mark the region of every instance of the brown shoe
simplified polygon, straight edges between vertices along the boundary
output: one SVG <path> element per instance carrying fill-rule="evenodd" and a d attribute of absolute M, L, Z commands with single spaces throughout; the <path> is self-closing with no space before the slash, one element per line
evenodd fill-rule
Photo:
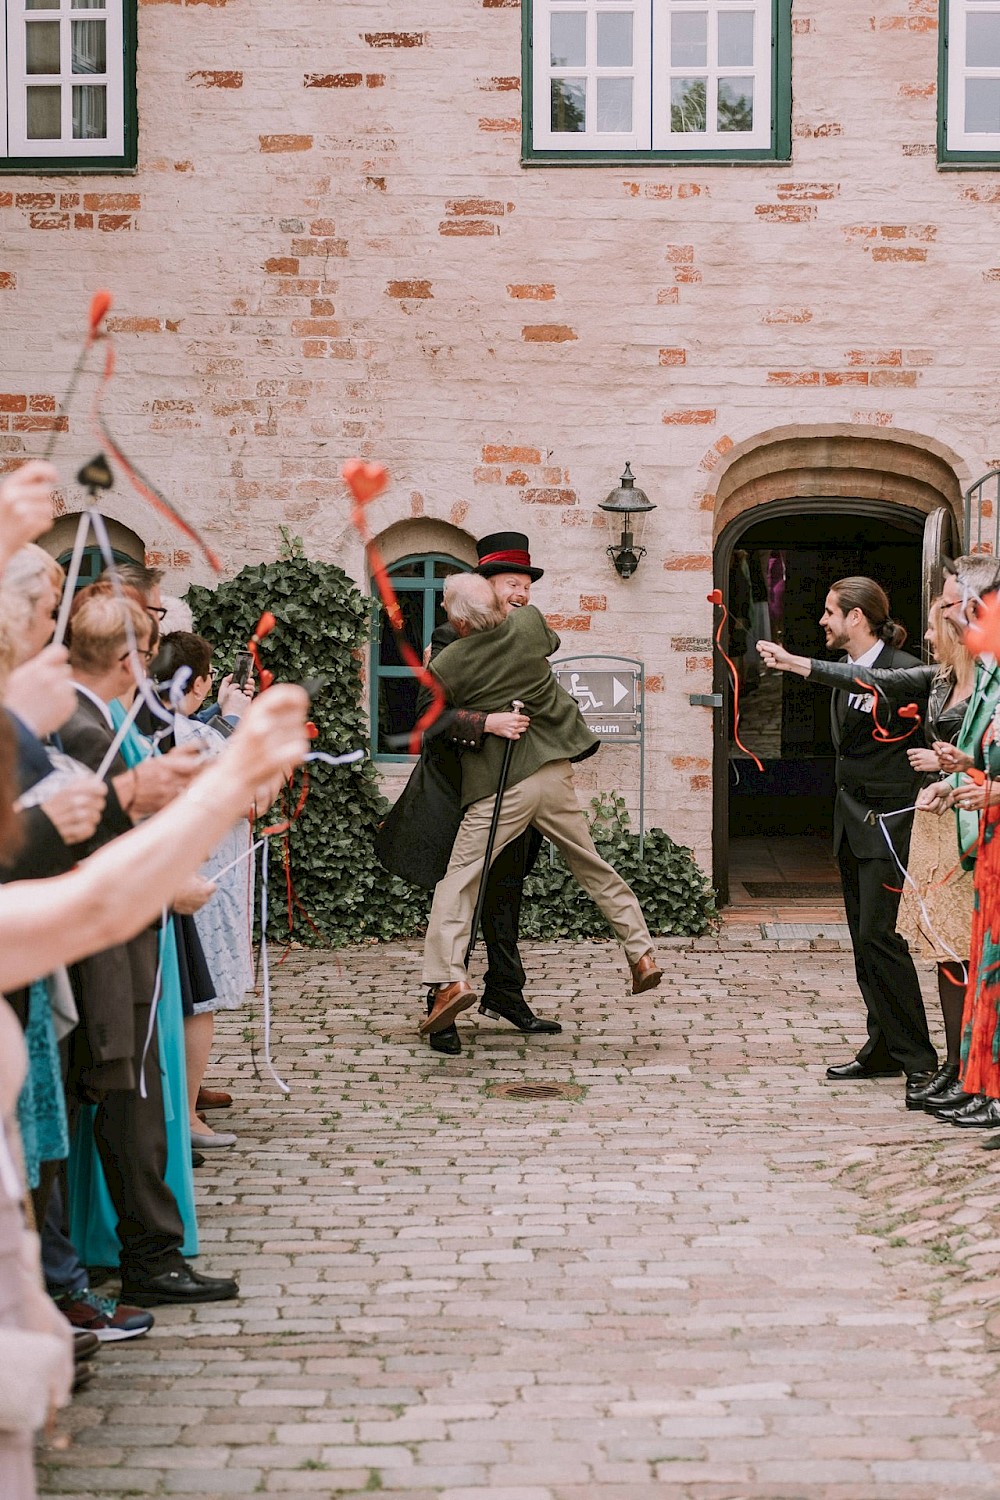
<path fill-rule="evenodd" d="M 425 1019 L 420 1022 L 418 1029 L 420 1035 L 432 1035 L 444 1030 L 452 1024 L 459 1013 L 471 1007 L 475 1002 L 475 993 L 466 981 L 457 981 L 437 987 L 433 1007 Z"/>
<path fill-rule="evenodd" d="M 632 977 L 632 994 L 640 994 L 658 987 L 662 978 L 663 971 L 658 967 L 651 950 L 634 963 L 629 963 Z"/>
<path fill-rule="evenodd" d="M 230 1107 L 233 1101 L 230 1093 L 220 1090 L 214 1090 L 202 1087 L 198 1092 L 196 1103 L 196 1112 L 214 1109 L 221 1109 Z"/>

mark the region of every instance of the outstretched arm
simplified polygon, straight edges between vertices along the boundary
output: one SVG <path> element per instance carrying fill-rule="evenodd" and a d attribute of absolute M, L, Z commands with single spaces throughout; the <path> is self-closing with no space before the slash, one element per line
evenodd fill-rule
<path fill-rule="evenodd" d="M 245 816 L 258 788 L 276 774 L 300 763 L 309 749 L 304 727 L 309 698 L 300 687 L 277 685 L 254 704 L 223 752 L 180 797 L 136 829 L 112 841 L 71 872 L 53 879 L 11 884 L 0 889 L 0 989 L 18 988 L 54 968 L 129 939 L 149 924 L 204 861 L 229 827 Z"/>

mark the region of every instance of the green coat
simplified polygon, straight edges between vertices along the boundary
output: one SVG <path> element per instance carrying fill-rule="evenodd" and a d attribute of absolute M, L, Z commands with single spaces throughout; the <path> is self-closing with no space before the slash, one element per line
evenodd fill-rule
<path fill-rule="evenodd" d="M 596 752 L 601 741 L 588 730 L 575 700 L 558 685 L 547 658 L 561 643 L 534 605 L 512 610 L 500 627 L 460 638 L 435 657 L 430 668 L 444 686 L 450 702 L 470 711 L 507 712 L 515 700 L 522 702 L 532 724 L 513 745 L 507 786 L 523 781 L 549 762 L 567 759 L 580 760 Z M 479 754 L 462 756 L 462 807 L 496 794 L 505 747 L 509 742 L 493 735 L 486 735 Z"/>

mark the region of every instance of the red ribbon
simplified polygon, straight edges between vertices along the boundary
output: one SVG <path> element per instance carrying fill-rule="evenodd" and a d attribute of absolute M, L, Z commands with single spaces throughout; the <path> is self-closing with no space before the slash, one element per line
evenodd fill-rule
<path fill-rule="evenodd" d="M 887 727 L 879 723 L 878 712 L 880 696 L 875 685 L 864 682 L 859 678 L 856 685 L 873 696 L 872 718 L 873 722 L 872 737 L 881 744 L 901 743 L 911 737 L 922 723 L 917 704 L 913 703 L 901 706 L 897 711 L 897 716 L 902 719 L 914 719 L 912 726 L 903 734 L 891 735 Z"/>
<path fill-rule="evenodd" d="M 433 699 L 410 733 L 409 754 L 420 754 L 423 735 L 439 718 L 445 707 L 445 693 L 442 684 L 423 664 L 405 636 L 400 605 L 383 560 L 369 531 L 363 508 L 388 486 L 389 473 L 381 464 L 366 464 L 358 460 L 350 460 L 342 467 L 342 476 L 353 497 L 351 519 L 365 548 L 369 568 L 385 610 L 401 658 L 417 681 L 431 693 Z"/>
<path fill-rule="evenodd" d="M 757 756 L 744 745 L 739 735 L 739 677 L 737 668 L 722 646 L 721 638 L 729 617 L 729 612 L 725 604 L 721 590 L 713 589 L 707 596 L 708 602 L 721 610 L 722 614 L 715 636 L 715 644 L 729 671 L 733 689 L 733 737 L 736 744 L 755 764 L 760 772 L 764 773 L 764 766 Z"/>

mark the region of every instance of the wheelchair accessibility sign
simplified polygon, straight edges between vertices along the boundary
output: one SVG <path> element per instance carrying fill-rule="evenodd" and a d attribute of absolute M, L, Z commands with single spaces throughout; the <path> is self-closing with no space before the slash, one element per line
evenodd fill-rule
<path fill-rule="evenodd" d="M 596 659 L 601 665 L 587 666 L 588 659 L 564 659 L 552 665 L 559 684 L 576 700 L 590 731 L 604 739 L 638 739 L 641 735 L 640 667 L 630 662 L 623 662 L 610 671 L 604 663 L 607 659 Z"/>

